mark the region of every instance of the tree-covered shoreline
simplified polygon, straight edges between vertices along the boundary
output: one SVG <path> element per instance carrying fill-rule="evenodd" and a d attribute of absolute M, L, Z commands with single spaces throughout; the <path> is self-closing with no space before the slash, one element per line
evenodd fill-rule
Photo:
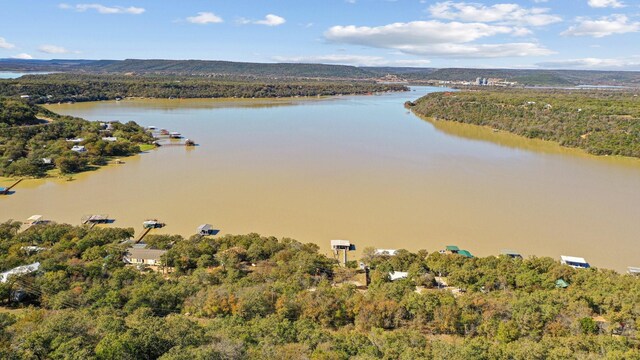
<path fill-rule="evenodd" d="M 134 121 L 124 124 L 115 122 L 109 124 L 89 121 L 79 118 L 59 115 L 42 107 L 30 103 L 24 100 L 0 98 L 0 177 L 44 177 L 53 172 L 66 175 L 89 170 L 105 165 L 111 158 L 131 156 L 140 152 L 142 146 L 150 146 L 155 139 Z"/>
<path fill-rule="evenodd" d="M 146 239 L 147 247 L 167 250 L 162 260 L 175 270 L 167 275 L 125 264 L 122 260 L 128 246 L 123 240 L 133 237 L 133 229 L 75 227 L 68 225 L 37 225 L 18 233 L 19 224 L 11 221 L 0 224 L 0 271 L 35 262 L 40 264 L 38 271 L 13 278 L 0 285 L 0 296 L 6 307 L 0 313 L 0 357 L 8 359 L 64 358 L 101 359 L 291 359 L 591 359 L 639 359 L 640 353 L 637 330 L 640 313 L 640 284 L 636 277 L 594 268 L 576 270 L 549 258 L 512 259 L 506 256 L 474 258 L 436 252 L 399 250 L 394 256 L 376 254 L 371 249 L 364 251 L 362 261 L 370 267 L 371 284 L 357 284 L 362 275 L 358 269 L 339 267 L 336 261 L 319 253 L 319 246 L 254 234 L 217 237 L 154 235 Z M 23 303 L 6 303 L 12 291 L 22 290 Z M 407 279 L 390 281 L 390 271 L 407 271 Z M 569 286 L 558 286 L 559 279 Z M 440 286 L 446 278 L 447 288 Z"/>
<path fill-rule="evenodd" d="M 303 96 L 361 95 L 379 92 L 400 91 L 409 91 L 405 85 L 393 84 L 381 84 L 371 81 L 362 81 L 295 79 L 267 79 L 251 77 L 212 76 L 148 75 L 100 74 L 80 74 L 59 73 L 44 75 L 29 75 L 16 79 L 0 80 L 0 96 L 10 97 L 29 96 L 31 102 L 40 104 L 47 103 L 111 100 L 120 98 L 135 97 L 162 98 L 269 98 Z"/>
<path fill-rule="evenodd" d="M 544 89 L 484 90 L 475 91 L 445 92 L 429 94 L 415 101 L 407 104 L 416 114 L 434 119 L 459 122 L 489 127 L 527 137 L 553 141 L 563 146 L 579 148 L 593 155 L 616 155 L 634 157 L 640 157 L 640 99 L 637 92 L 625 91 L 603 91 Z"/>

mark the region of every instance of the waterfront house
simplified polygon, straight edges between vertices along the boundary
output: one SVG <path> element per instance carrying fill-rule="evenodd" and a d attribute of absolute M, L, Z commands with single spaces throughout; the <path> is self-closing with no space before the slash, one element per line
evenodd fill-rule
<path fill-rule="evenodd" d="M 585 268 L 589 268 L 590 266 L 588 262 L 583 258 L 579 257 L 568 256 L 562 255 L 561 258 L 561 263 L 567 265 L 576 269 Z"/>
<path fill-rule="evenodd" d="M 161 257 L 168 251 L 163 250 L 140 248 L 136 248 L 132 247 L 127 249 L 127 251 L 123 259 L 125 263 L 135 265 L 143 265 L 158 266 L 162 265 Z"/>

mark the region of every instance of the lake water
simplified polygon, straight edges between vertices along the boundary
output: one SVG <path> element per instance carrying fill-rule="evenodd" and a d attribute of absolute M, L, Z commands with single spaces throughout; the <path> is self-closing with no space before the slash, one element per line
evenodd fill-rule
<path fill-rule="evenodd" d="M 85 214 L 108 214 L 117 220 L 114 225 L 139 229 L 144 218 L 156 217 L 169 225 L 158 232 L 192 234 L 200 223 L 211 223 L 222 230 L 221 234 L 257 232 L 264 235 L 286 236 L 320 245 L 327 254 L 330 239 L 349 239 L 359 247 L 426 249 L 434 252 L 451 243 L 482 256 L 497 254 L 504 248 L 514 249 L 525 255 L 552 256 L 568 255 L 583 256 L 595 266 L 623 270 L 628 266 L 640 266 L 640 161 L 635 159 L 598 158 L 542 141 L 535 141 L 468 125 L 441 122 L 431 123 L 407 112 L 402 103 L 438 89 L 422 87 L 408 93 L 315 100 L 145 100 L 51 105 L 53 111 L 94 120 L 131 120 L 179 132 L 200 144 L 196 148 L 166 147 L 126 159 L 126 163 L 75 176 L 76 180 L 29 180 L 19 185 L 12 196 L 0 197 L 0 220 L 21 219 L 40 213 L 52 220 L 77 224 Z"/>
<path fill-rule="evenodd" d="M 49 72 L 4 72 L 0 71 L 0 79 L 13 79 L 18 78 L 24 75 L 30 75 L 45 74 L 49 74 Z"/>

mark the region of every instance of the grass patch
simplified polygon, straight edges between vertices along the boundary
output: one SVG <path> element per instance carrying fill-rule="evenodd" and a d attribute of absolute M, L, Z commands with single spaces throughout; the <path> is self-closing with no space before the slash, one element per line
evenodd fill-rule
<path fill-rule="evenodd" d="M 139 146 L 141 151 L 148 151 L 154 149 L 156 146 L 152 144 L 142 144 L 140 145 Z"/>

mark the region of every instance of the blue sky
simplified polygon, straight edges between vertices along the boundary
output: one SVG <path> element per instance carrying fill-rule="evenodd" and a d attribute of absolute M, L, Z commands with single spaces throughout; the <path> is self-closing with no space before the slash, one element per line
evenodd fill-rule
<path fill-rule="evenodd" d="M 109 59 L 142 58 L 229 60 L 233 61 L 334 63 L 364 66 L 485 67 L 598 69 L 640 70 L 640 0 L 524 0 L 502 1 L 362 0 L 328 0 L 318 1 L 296 0 L 184 0 L 180 1 L 146 0 L 88 1 L 4 0 L 0 6 L 0 59 L 11 57 L 45 59 L 57 58 Z"/>

